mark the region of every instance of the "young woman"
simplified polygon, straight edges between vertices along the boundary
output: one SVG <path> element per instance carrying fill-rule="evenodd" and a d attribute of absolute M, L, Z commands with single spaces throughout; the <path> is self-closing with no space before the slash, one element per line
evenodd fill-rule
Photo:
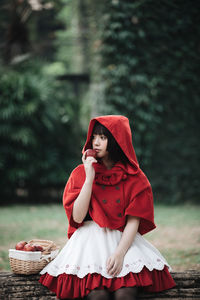
<path fill-rule="evenodd" d="M 68 232 L 69 240 L 56 258 L 42 270 L 40 282 L 56 293 L 58 298 L 63 299 L 82 298 L 86 296 L 90 299 L 108 299 L 111 295 L 115 300 L 123 299 L 130 300 L 136 299 L 137 288 L 141 287 L 148 291 L 158 292 L 167 289 L 172 288 L 175 284 L 169 272 L 170 267 L 160 252 L 141 236 L 154 229 L 153 199 L 151 185 L 139 166 L 132 143 L 132 137 L 128 119 L 125 116 L 112 116 L 103 116 L 95 118 L 90 121 L 87 139 L 83 151 L 82 164 L 73 170 L 66 185 L 63 197 L 63 204 L 69 221 Z M 86 150 L 92 148 L 96 151 L 97 157 L 86 156 Z"/>

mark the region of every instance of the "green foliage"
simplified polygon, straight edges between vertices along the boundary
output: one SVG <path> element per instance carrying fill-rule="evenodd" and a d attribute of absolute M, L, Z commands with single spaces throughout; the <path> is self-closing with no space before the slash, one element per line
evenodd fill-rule
<path fill-rule="evenodd" d="M 80 1 L 75 0 L 43 1 L 41 6 L 37 9 L 34 3 L 14 1 L 8 4 L 4 0 L 0 5 L 3 9 L 0 16 L 5 15 L 4 23 L 0 23 L 0 31 L 2 35 L 1 53 L 2 61 L 0 84 L 0 124 L 0 141 L 1 145 L 0 152 L 0 176 L 3 178 L 0 183 L 2 202 L 7 196 L 11 201 L 17 195 L 23 196 L 30 200 L 39 201 L 44 197 L 48 198 L 50 194 L 58 197 L 55 191 L 62 190 L 71 170 L 80 162 L 83 140 L 83 129 L 88 121 L 89 108 L 87 99 L 85 95 L 85 84 L 72 79 L 66 80 L 58 80 L 58 76 L 84 72 L 83 67 L 82 42 L 80 38 L 79 9 Z"/>
<path fill-rule="evenodd" d="M 16 190 L 22 189 L 26 189 L 31 199 L 42 189 L 46 187 L 57 187 L 62 186 L 62 189 L 72 167 L 79 161 L 80 153 L 80 142 L 81 136 L 78 132 L 78 119 L 79 103 L 75 101 L 73 91 L 69 85 L 58 82 L 52 77 L 46 76 L 38 69 L 42 67 L 35 62 L 15 70 L 8 70 L 0 77 L 0 104 L 1 108 L 0 113 L 0 174 L 1 180 L 0 185 L 1 195 L 10 197 L 10 200 L 16 196 Z"/>
<path fill-rule="evenodd" d="M 10 62 L 15 63 L 20 60 L 23 60 L 32 54 L 47 58 L 52 59 L 55 49 L 54 41 L 55 39 L 55 30 L 63 28 L 63 24 L 56 18 L 57 15 L 63 7 L 63 0 L 52 0 L 51 2 L 47 0 L 40 1 L 16 0 L 9 1 L 1 0 L 0 5 L 0 33 L 1 37 L 0 46 L 0 51 L 1 57 L 4 63 L 9 64 Z"/>
<path fill-rule="evenodd" d="M 105 99 L 105 106 L 101 109 L 101 113 L 122 114 L 129 118 L 134 134 L 134 144 L 141 167 L 149 177 L 158 201 L 167 201 L 174 202 L 191 200 L 198 201 L 199 197 L 198 179 L 200 174 L 199 167 L 199 157 L 200 145 L 198 137 L 199 125 L 198 114 L 200 107 L 199 97 L 200 93 L 199 76 L 199 39 L 200 29 L 196 24 L 200 21 L 198 12 L 200 5 L 193 1 L 161 1 L 155 5 L 154 1 L 106 1 L 103 21 L 100 29 L 102 34 L 102 43 L 101 52 L 103 64 L 102 78 L 104 83 Z"/>
<path fill-rule="evenodd" d="M 144 0 L 133 1 L 105 0 L 100 1 L 86 0 L 66 0 L 52 1 L 49 8 L 49 1 L 44 1 L 41 10 L 35 10 L 28 1 L 13 1 L 8 4 L 3 0 L 0 12 L 1 21 L 0 30 L 2 37 L 0 52 L 4 66 L 0 70 L 0 157 L 1 193 L 10 197 L 16 194 L 16 190 L 27 189 L 30 197 L 40 188 L 63 185 L 69 172 L 79 161 L 90 115 L 109 114 L 122 114 L 128 117 L 133 131 L 133 142 L 140 165 L 150 179 L 157 201 L 174 203 L 180 201 L 199 200 L 199 156 L 200 148 L 198 135 L 199 129 L 198 113 L 200 108 L 199 61 L 199 5 L 196 1 L 162 0 L 158 3 Z M 89 91 L 86 93 L 87 84 L 76 81 L 56 81 L 55 76 L 85 73 L 90 75 Z M 19 63 L 31 60 L 35 63 Z"/>

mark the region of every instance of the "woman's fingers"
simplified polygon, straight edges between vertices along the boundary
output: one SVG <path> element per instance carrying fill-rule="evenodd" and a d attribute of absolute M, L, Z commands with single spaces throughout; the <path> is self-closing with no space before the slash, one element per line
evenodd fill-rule
<path fill-rule="evenodd" d="M 85 151 L 82 157 L 82 161 L 83 163 L 88 162 L 93 162 L 91 163 L 96 162 L 98 161 L 93 157 L 91 156 L 87 156 L 86 158 L 86 153 Z"/>
<path fill-rule="evenodd" d="M 108 258 L 107 263 L 107 272 L 109 275 L 114 277 L 118 275 L 121 271 L 123 263 L 124 262 L 116 258 L 111 256 L 111 257 Z"/>
<path fill-rule="evenodd" d="M 115 263 L 112 268 L 109 269 L 108 272 L 109 275 L 114 277 L 118 275 L 120 272 L 120 266 L 119 268 L 118 264 Z"/>
<path fill-rule="evenodd" d="M 115 261 L 111 259 L 109 259 L 107 265 L 107 271 L 109 275 L 113 276 L 118 270 L 117 265 Z"/>
<path fill-rule="evenodd" d="M 114 266 L 115 268 L 115 263 L 114 259 L 113 259 L 110 257 L 107 262 L 107 271 L 110 276 L 113 272 Z"/>
<path fill-rule="evenodd" d="M 115 277 L 120 273 L 122 268 L 120 266 L 118 267 L 117 268 L 113 274 L 112 276 Z"/>
<path fill-rule="evenodd" d="M 109 257 L 107 261 L 107 271 L 111 271 L 110 270 L 113 266 L 113 262 L 111 257 Z"/>
<path fill-rule="evenodd" d="M 120 264 L 116 264 L 113 269 L 112 274 L 113 277 L 117 276 L 121 271 L 122 267 Z"/>
<path fill-rule="evenodd" d="M 82 163 L 83 161 L 86 177 L 86 179 L 90 181 L 93 181 L 95 176 L 95 170 L 93 166 L 93 163 L 96 163 L 97 161 L 94 157 L 90 156 L 86 158 L 85 159 L 86 154 L 84 153 L 82 157 Z"/>

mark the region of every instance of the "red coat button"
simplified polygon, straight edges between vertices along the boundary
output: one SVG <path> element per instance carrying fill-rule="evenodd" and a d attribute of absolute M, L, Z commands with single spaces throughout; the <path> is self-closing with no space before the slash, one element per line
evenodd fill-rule
<path fill-rule="evenodd" d="M 121 179 L 126 180 L 127 179 L 127 175 L 125 174 L 123 174 L 123 178 Z"/>

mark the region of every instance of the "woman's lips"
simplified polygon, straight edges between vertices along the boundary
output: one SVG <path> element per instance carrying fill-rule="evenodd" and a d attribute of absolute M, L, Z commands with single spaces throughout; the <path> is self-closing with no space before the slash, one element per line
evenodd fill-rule
<path fill-rule="evenodd" d="M 100 151 L 100 149 L 94 149 L 98 154 Z"/>

